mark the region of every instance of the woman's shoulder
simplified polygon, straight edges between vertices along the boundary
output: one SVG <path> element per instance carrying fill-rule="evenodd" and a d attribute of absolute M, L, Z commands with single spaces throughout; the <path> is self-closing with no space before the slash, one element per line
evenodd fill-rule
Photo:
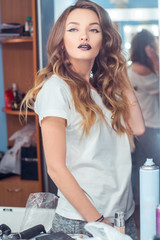
<path fill-rule="evenodd" d="M 43 118 L 47 116 L 56 116 L 61 117 L 67 119 L 68 122 L 69 120 L 69 115 L 71 103 L 71 99 L 72 95 L 69 92 L 69 86 L 59 77 L 55 75 L 53 75 L 46 79 L 42 87 L 38 93 L 36 97 L 34 108 L 35 112 L 39 115 L 39 119 L 40 123 Z"/>
<path fill-rule="evenodd" d="M 45 81 L 44 86 L 49 88 L 50 87 L 58 88 L 58 87 L 62 88 L 60 87 L 64 88 L 69 89 L 69 87 L 67 83 L 60 77 L 55 74 L 52 75 Z"/>
<path fill-rule="evenodd" d="M 36 106 L 38 105 L 47 104 L 55 102 L 62 102 L 63 100 L 66 102 L 70 101 L 72 97 L 72 95 L 70 89 L 68 85 L 63 79 L 58 76 L 54 74 L 55 75 L 52 75 L 44 81 L 44 83 L 37 95 L 36 98 L 35 104 Z"/>
<path fill-rule="evenodd" d="M 60 95 L 68 96 L 70 98 L 72 96 L 70 88 L 68 84 L 60 77 L 55 74 L 51 75 L 50 77 L 46 79 L 38 95 L 43 95 L 43 94 L 47 95 L 51 94 L 49 95 L 53 95 L 55 96 L 59 94 Z"/>
<path fill-rule="evenodd" d="M 141 77 L 152 76 L 154 75 L 153 71 L 148 67 L 144 65 L 137 62 L 135 62 L 131 64 L 128 69 L 128 72 L 132 72 L 130 73 L 137 75 Z"/>

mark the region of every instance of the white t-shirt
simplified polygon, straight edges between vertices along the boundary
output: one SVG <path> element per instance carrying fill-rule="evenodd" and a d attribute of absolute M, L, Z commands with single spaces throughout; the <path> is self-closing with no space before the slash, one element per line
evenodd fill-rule
<path fill-rule="evenodd" d="M 160 120 L 159 101 L 159 78 L 156 74 L 152 73 L 148 75 L 144 76 L 138 74 L 133 71 L 131 67 L 129 67 L 128 70 L 128 75 L 132 85 L 134 87 L 136 95 L 140 105 L 144 119 L 146 128 L 147 127 L 154 128 L 160 128 Z"/>
<path fill-rule="evenodd" d="M 113 222 L 115 212 L 122 211 L 125 213 L 125 219 L 128 219 L 132 214 L 134 210 L 134 204 L 131 185 L 131 157 L 129 140 L 126 134 L 119 136 L 111 127 L 111 115 L 110 111 L 106 109 L 99 95 L 95 90 L 91 90 L 91 96 L 93 99 L 102 109 L 109 126 L 107 126 L 104 121 L 97 119 L 95 124 L 90 130 L 89 135 L 82 138 L 82 129 L 79 128 L 82 118 L 80 114 L 75 109 L 69 86 L 61 79 L 58 76 L 54 75 L 48 79 L 38 94 L 35 105 L 35 111 L 39 116 L 39 121 L 40 121 L 47 116 L 55 116 L 67 119 L 66 136 L 67 149 L 66 158 L 66 163 L 68 168 L 97 210 L 111 221 Z M 60 191 L 58 191 L 59 198 L 56 212 L 62 216 L 72 219 L 84 220 L 77 210 L 68 202 Z"/>

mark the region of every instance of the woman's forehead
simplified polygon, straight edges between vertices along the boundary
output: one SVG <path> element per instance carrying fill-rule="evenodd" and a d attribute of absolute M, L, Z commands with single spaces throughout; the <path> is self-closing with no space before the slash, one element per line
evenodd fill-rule
<path fill-rule="evenodd" d="M 89 9 L 82 9 L 79 8 L 72 10 L 69 14 L 66 20 L 66 25 L 73 22 L 73 23 L 76 22 L 80 23 L 82 22 L 86 22 L 86 23 L 90 22 L 94 22 L 99 23 L 99 19 L 96 13 L 93 11 Z"/>

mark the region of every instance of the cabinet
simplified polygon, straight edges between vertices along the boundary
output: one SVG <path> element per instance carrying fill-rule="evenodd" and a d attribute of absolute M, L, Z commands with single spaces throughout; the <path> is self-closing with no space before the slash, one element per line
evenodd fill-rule
<path fill-rule="evenodd" d="M 0 205 L 3 206 L 21 207 L 25 207 L 29 194 L 32 193 L 37 192 L 38 189 L 39 191 L 39 181 L 25 180 L 21 180 L 19 176 L 13 176 L 15 177 L 11 177 L 1 180 L 0 183 L 1 194 L 0 201 Z"/>
<path fill-rule="evenodd" d="M 34 80 L 37 70 L 37 42 L 36 19 L 36 0 L 0 0 L 1 18 L 1 23 L 17 23 L 24 24 L 27 16 L 31 16 L 33 24 L 33 37 L 19 37 L 11 39 L 6 40 L 2 42 L 3 71 L 4 79 L 4 86 L 5 90 L 11 87 L 12 83 L 16 83 L 19 91 L 24 93 L 28 91 L 34 84 Z M 34 192 L 38 192 L 42 191 L 42 183 L 41 164 L 40 141 L 40 132 L 39 127 L 38 118 L 34 112 L 30 112 L 28 116 L 28 121 L 35 121 L 36 129 L 37 159 L 38 157 L 38 180 L 33 181 L 31 180 L 21 180 L 19 176 L 14 176 L 6 179 L 0 180 L 1 197 L 0 198 L 0 205 L 5 206 L 25 206 L 28 197 L 30 193 Z M 8 138 L 15 132 L 20 129 L 24 127 L 19 120 L 19 112 L 17 111 L 7 110 L 3 108 L 2 112 L 6 113 Z M 8 145 L 12 145 L 12 142 L 8 142 Z"/>

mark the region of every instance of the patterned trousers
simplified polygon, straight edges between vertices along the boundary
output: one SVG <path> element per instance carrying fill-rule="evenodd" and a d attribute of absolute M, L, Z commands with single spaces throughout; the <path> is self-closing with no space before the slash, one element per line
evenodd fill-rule
<path fill-rule="evenodd" d="M 66 233 L 67 234 L 82 234 L 86 235 L 90 237 L 92 237 L 92 235 L 88 232 L 86 231 L 84 227 L 87 222 L 79 220 L 69 219 L 61 216 L 56 213 L 52 223 L 52 229 L 51 227 L 50 233 L 62 231 Z M 135 221 L 132 215 L 127 221 L 126 219 L 125 226 L 125 233 L 130 236 L 133 240 L 138 240 L 137 228 L 136 227 Z"/>

